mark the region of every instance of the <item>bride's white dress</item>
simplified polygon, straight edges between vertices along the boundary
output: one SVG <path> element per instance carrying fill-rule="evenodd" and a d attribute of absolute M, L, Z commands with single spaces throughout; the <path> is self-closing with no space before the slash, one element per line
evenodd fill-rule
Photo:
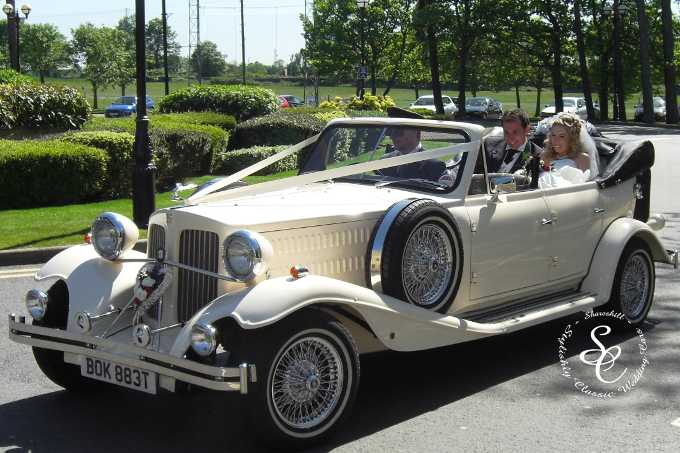
<path fill-rule="evenodd" d="M 551 171 L 542 171 L 539 176 L 538 186 L 541 188 L 560 187 L 583 183 L 590 179 L 590 170 L 583 171 L 578 169 L 574 160 L 567 158 L 563 158 L 551 162 Z"/>

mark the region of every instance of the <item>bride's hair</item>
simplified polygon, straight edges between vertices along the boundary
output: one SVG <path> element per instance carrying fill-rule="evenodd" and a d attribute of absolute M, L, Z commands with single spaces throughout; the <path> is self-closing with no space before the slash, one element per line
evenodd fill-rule
<path fill-rule="evenodd" d="M 562 126 L 567 131 L 570 150 L 566 157 L 577 157 L 582 151 L 580 136 L 582 125 L 580 118 L 574 114 L 568 113 L 560 113 L 554 117 L 550 125 L 550 130 L 556 126 Z M 556 153 L 549 142 L 550 132 L 548 132 L 544 147 L 546 154 L 550 160 L 554 160 L 560 157 L 557 152 Z"/>

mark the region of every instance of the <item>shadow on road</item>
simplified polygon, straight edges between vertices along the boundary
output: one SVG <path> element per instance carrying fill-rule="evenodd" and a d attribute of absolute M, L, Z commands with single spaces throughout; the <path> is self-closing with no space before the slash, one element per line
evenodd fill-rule
<path fill-rule="evenodd" d="M 649 136 L 664 135 L 680 135 L 680 128 L 670 128 L 650 126 L 643 126 L 635 124 L 624 125 L 622 124 L 612 124 L 602 123 L 595 126 L 605 135 L 611 134 L 624 135 Z"/>
<path fill-rule="evenodd" d="M 186 395 L 164 394 L 157 397 L 113 388 L 103 394 L 86 396 L 59 391 L 0 405 L 0 448 L 7 451 L 60 452 L 88 451 L 109 452 L 124 450 L 178 452 L 195 451 L 257 451 L 251 430 L 243 422 L 244 402 L 239 395 L 201 392 Z M 372 434 L 549 365 L 555 365 L 554 381 L 560 381 L 555 341 L 567 324 L 580 316 L 575 315 L 513 334 L 435 350 L 413 353 L 381 353 L 362 357 L 362 380 L 357 401 L 349 421 L 342 431 L 321 452 Z M 548 381 L 542 393 L 554 391 L 556 399 L 572 391 L 567 383 L 552 390 Z M 616 338 L 617 344 L 635 336 L 631 331 Z M 653 323 L 646 323 L 646 330 L 658 329 Z M 676 314 L 661 319 L 679 319 Z M 575 350 L 582 345 L 574 342 Z M 466 417 L 461 413 L 461 424 Z"/>

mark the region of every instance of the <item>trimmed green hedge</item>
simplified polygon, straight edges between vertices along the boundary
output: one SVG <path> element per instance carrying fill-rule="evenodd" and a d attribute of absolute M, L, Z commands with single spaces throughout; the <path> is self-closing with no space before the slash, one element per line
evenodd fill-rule
<path fill-rule="evenodd" d="M 98 131 L 86 131 L 84 132 L 71 132 L 64 135 L 61 139 L 66 142 L 90 146 L 106 151 L 108 158 L 108 170 L 104 196 L 108 198 L 125 198 L 130 196 L 132 192 L 132 173 L 134 169 L 134 136 L 126 132 Z"/>
<path fill-rule="evenodd" d="M 173 92 L 162 99 L 159 104 L 159 110 L 164 113 L 177 112 L 199 112 L 208 111 L 232 115 L 239 121 L 241 121 L 271 113 L 278 109 L 278 104 L 276 96 L 273 91 L 258 87 L 234 85 L 211 85 L 207 86 L 194 86 Z"/>
<path fill-rule="evenodd" d="M 229 133 L 222 129 L 212 126 L 182 122 L 172 118 L 162 118 L 150 121 L 150 136 L 153 152 L 154 162 L 157 168 L 157 182 L 159 190 L 163 190 L 173 187 L 175 183 L 187 177 L 191 176 L 211 173 L 213 157 L 226 148 L 229 137 Z M 107 130 L 117 132 L 127 132 L 134 135 L 135 131 L 135 118 L 119 118 L 115 119 L 95 118 L 84 125 L 84 130 Z"/>
<path fill-rule="evenodd" d="M 106 152 L 96 148 L 56 140 L 44 141 L 35 140 L 15 141 L 0 140 L 0 179 L 2 186 L 0 193 L 0 209 L 19 208 L 64 204 L 96 200 L 102 195 L 107 175 L 107 157 Z"/>
<path fill-rule="evenodd" d="M 12 83 L 8 84 L 0 84 L 0 129 L 27 128 L 41 128 L 74 129 L 79 128 L 88 118 L 91 112 L 91 108 L 82 93 L 72 87 L 58 87 L 28 83 Z"/>
<path fill-rule="evenodd" d="M 249 148 L 230 151 L 221 153 L 216 156 L 215 161 L 214 170 L 215 174 L 221 174 L 230 175 L 288 148 L 282 145 L 280 146 L 257 146 Z M 285 158 L 255 173 L 255 175 L 267 175 L 295 169 L 299 166 L 296 154 Z"/>
<path fill-rule="evenodd" d="M 151 116 L 151 122 L 162 121 L 169 121 L 189 124 L 193 124 L 215 126 L 227 131 L 230 131 L 234 129 L 236 124 L 235 116 L 212 112 L 185 112 L 183 113 L 176 113 L 156 114 Z"/>
<path fill-rule="evenodd" d="M 238 124 L 235 129 L 229 144 L 229 149 L 239 149 L 257 146 L 289 145 L 298 143 L 309 137 L 320 133 L 327 122 L 309 114 L 281 111 L 276 113 L 252 119 Z"/>

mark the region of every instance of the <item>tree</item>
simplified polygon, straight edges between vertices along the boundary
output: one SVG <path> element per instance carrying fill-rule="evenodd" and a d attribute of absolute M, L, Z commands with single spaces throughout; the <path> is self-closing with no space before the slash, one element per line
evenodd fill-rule
<path fill-rule="evenodd" d="M 147 23 L 145 33 L 147 55 L 150 57 L 150 68 L 155 69 L 159 69 L 163 68 L 163 31 L 161 18 L 153 18 Z M 168 65 L 172 70 L 176 70 L 181 48 L 177 40 L 177 34 L 168 24 L 167 31 Z"/>
<path fill-rule="evenodd" d="M 72 45 L 75 52 L 76 66 L 84 66 L 84 75 L 91 82 L 93 90 L 94 108 L 98 108 L 98 89 L 116 83 L 120 70 L 119 65 L 121 61 L 120 55 L 123 49 L 122 44 L 122 35 L 120 31 L 109 27 L 97 27 L 87 22 L 72 31 L 73 38 Z"/>
<path fill-rule="evenodd" d="M 200 77 L 198 78 L 211 77 L 223 74 L 226 68 L 226 63 L 224 57 L 219 51 L 216 44 L 210 41 L 202 41 L 196 48 L 190 58 L 192 71 Z"/>
<path fill-rule="evenodd" d="M 663 29 L 663 42 L 664 56 L 663 60 L 664 68 L 665 95 L 666 105 L 666 123 L 673 124 L 679 121 L 677 98 L 675 91 L 676 78 L 675 71 L 674 46 L 673 21 L 670 0 L 661 0 Z"/>
<path fill-rule="evenodd" d="M 286 67 L 288 76 L 298 76 L 303 75 L 304 71 L 303 66 L 303 58 L 302 51 L 295 53 L 291 56 L 290 61 Z"/>
<path fill-rule="evenodd" d="M 441 16 L 437 10 L 437 6 L 433 0 L 418 0 L 414 14 L 414 24 L 416 28 L 416 34 L 423 43 L 428 55 L 431 77 L 432 88 L 435 107 L 437 114 L 444 114 L 443 104 L 441 95 L 440 66 L 438 53 L 439 43 L 437 32 L 437 25 L 436 18 Z"/>
<path fill-rule="evenodd" d="M 650 70 L 649 49 L 649 26 L 645 8 L 645 0 L 636 0 L 637 13 L 640 33 L 639 32 L 640 54 L 640 64 L 643 99 L 643 121 L 647 123 L 654 123 L 653 98 Z"/>
<path fill-rule="evenodd" d="M 40 82 L 44 84 L 44 78 L 47 73 L 56 69 L 61 65 L 69 63 L 70 59 L 68 42 L 53 24 L 24 24 L 22 27 L 21 53 L 22 59 L 33 71 L 38 73 L 40 78 Z"/>
<path fill-rule="evenodd" d="M 574 26 L 576 34 L 577 46 L 579 60 L 579 64 L 584 95 L 586 103 L 587 116 L 590 121 L 595 121 L 595 112 L 592 97 L 592 89 L 590 75 L 587 63 L 585 45 L 581 17 L 581 8 L 582 10 L 581 0 L 574 0 Z"/>

